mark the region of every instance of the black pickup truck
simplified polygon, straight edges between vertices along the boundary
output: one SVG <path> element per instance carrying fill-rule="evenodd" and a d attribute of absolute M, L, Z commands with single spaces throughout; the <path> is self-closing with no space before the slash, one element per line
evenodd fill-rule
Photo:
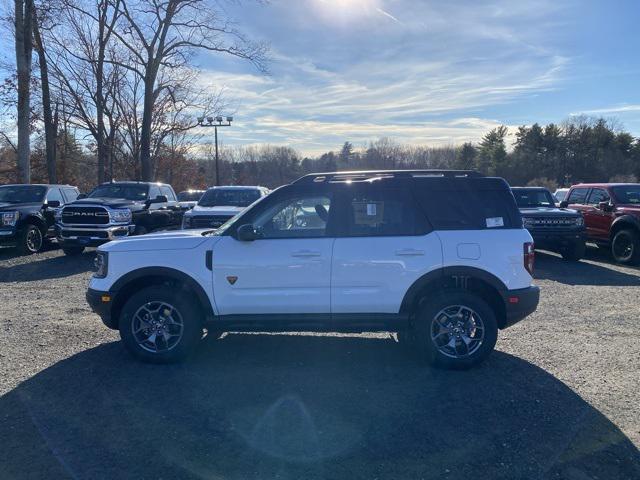
<path fill-rule="evenodd" d="M 26 254 L 36 253 L 41 249 L 46 239 L 55 237 L 55 215 L 58 208 L 67 203 L 72 202 L 78 197 L 79 192 L 76 187 L 68 185 L 55 185 L 20 184 L 0 186 L 0 245 L 17 247 L 20 252 Z"/>
<path fill-rule="evenodd" d="M 67 255 L 81 254 L 85 247 L 97 246 L 112 240 L 132 235 L 138 235 L 154 231 L 179 228 L 182 220 L 182 211 L 179 205 L 174 191 L 170 185 L 144 182 L 110 182 L 99 185 L 86 197 L 82 196 L 76 201 L 65 206 L 59 213 L 56 225 L 58 241 Z"/>
<path fill-rule="evenodd" d="M 575 210 L 556 207 L 554 198 L 548 189 L 538 187 L 513 187 L 512 191 L 521 214 L 524 226 L 532 236 L 536 247 L 560 253 L 564 259 L 574 261 L 580 260 L 585 254 L 586 233 L 584 219 L 581 213 Z"/>

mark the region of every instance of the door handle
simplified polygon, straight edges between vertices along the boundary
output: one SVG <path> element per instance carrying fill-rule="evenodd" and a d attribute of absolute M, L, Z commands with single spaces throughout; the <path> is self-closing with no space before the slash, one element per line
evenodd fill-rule
<path fill-rule="evenodd" d="M 395 254 L 398 256 L 421 256 L 425 254 L 424 250 L 414 249 L 409 249 L 404 249 L 396 250 Z"/>
<path fill-rule="evenodd" d="M 298 250 L 300 251 L 295 251 L 291 253 L 291 256 L 296 257 L 318 257 L 322 254 L 318 251 L 306 250 Z"/>

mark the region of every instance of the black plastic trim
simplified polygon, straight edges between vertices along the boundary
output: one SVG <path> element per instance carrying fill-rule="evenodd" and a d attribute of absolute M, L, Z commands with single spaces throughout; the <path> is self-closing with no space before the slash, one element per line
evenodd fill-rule
<path fill-rule="evenodd" d="M 501 328 L 507 328 L 522 320 L 536 310 L 539 302 L 540 290 L 538 286 L 532 286 L 522 289 L 503 291 L 501 294 L 505 303 L 505 313 L 506 311 L 505 325 Z M 512 303 L 509 298 L 518 298 L 517 303 Z"/>

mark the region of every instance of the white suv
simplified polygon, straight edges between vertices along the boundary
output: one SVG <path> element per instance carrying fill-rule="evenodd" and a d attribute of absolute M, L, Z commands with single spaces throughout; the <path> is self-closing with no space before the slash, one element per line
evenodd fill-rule
<path fill-rule="evenodd" d="M 329 172 L 309 175 L 273 192 L 215 231 L 195 230 L 146 235 L 104 244 L 97 252 L 97 268 L 86 298 L 108 327 L 119 330 L 126 348 L 139 359 L 158 363 L 178 361 L 194 350 L 206 330 L 210 336 L 226 331 L 279 331 L 398 332 L 398 340 L 431 364 L 452 368 L 467 368 L 483 360 L 494 348 L 498 332 L 532 313 L 537 307 L 540 289 L 532 285 L 533 245 L 506 181 L 466 171 L 420 171 Z"/>
<path fill-rule="evenodd" d="M 220 186 L 209 188 L 200 198 L 195 206 L 184 214 L 182 224 L 182 229 L 197 228 L 217 228 L 232 218 L 254 202 L 270 192 L 267 188 L 259 186 Z"/>

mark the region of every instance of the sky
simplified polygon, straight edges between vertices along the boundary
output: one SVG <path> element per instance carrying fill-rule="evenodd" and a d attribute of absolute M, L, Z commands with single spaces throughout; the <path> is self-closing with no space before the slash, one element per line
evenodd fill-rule
<path fill-rule="evenodd" d="M 517 126 L 561 121 L 579 114 L 617 119 L 629 132 L 640 137 L 640 35 L 637 21 L 640 16 L 640 2 L 629 0 L 594 1 L 590 0 L 493 0 L 272 0 L 268 2 L 243 1 L 225 4 L 224 10 L 249 38 L 270 43 L 269 75 L 260 74 L 250 63 L 223 55 L 201 54 L 197 57 L 204 85 L 223 90 L 228 113 L 234 116 L 233 125 L 218 132 L 226 146 L 261 144 L 288 145 L 307 155 L 339 149 L 346 140 L 361 148 L 369 142 L 385 136 L 399 143 L 437 146 L 476 142 L 489 130 L 504 123 L 513 132 Z"/>

